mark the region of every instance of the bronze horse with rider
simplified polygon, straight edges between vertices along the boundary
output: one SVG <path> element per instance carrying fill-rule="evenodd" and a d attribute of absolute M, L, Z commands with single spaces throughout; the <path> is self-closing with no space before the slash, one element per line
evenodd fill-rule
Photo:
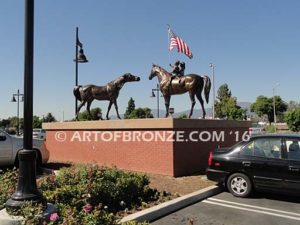
<path fill-rule="evenodd" d="M 211 81 L 209 77 L 205 75 L 201 76 L 196 74 L 188 74 L 182 77 L 172 77 L 172 74 L 168 72 L 160 66 L 153 64 L 152 67 L 151 72 L 149 76 L 149 80 L 156 76 L 158 77 L 161 92 L 162 92 L 165 101 L 166 113 L 166 117 L 170 116 L 169 115 L 169 110 L 171 95 L 182 94 L 188 92 L 190 97 L 191 103 L 192 103 L 189 115 L 189 118 L 191 118 L 196 101 L 195 100 L 195 95 L 200 103 L 202 108 L 203 114 L 203 118 L 205 118 L 206 114 L 204 106 L 204 102 L 202 96 L 202 91 L 204 91 L 204 96 L 207 104 L 209 100 L 209 95 L 211 87 Z"/>
<path fill-rule="evenodd" d="M 108 109 L 107 111 L 106 118 L 109 119 L 109 114 L 112 104 L 114 104 L 117 114 L 117 116 L 120 120 L 121 118 L 118 111 L 117 99 L 119 95 L 119 93 L 124 84 L 128 82 L 140 81 L 140 77 L 132 75 L 133 74 L 127 73 L 110 82 L 106 85 L 105 86 L 87 85 L 83 86 L 79 85 L 80 86 L 75 86 L 73 93 L 77 100 L 79 100 L 81 103 L 76 110 L 76 118 L 78 118 L 78 115 L 81 108 L 87 103 L 87 107 L 86 108 L 90 116 L 91 116 L 90 107 L 94 99 L 99 100 L 105 100 L 109 101 Z M 99 119 L 102 119 L 102 115 L 101 118 Z"/>

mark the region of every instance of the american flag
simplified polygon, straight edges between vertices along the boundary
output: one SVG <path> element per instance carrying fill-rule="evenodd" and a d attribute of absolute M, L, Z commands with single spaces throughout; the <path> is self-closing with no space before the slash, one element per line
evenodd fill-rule
<path fill-rule="evenodd" d="M 193 55 L 188 46 L 183 40 L 172 31 L 170 27 L 169 26 L 168 31 L 170 39 L 170 44 L 169 48 L 170 52 L 173 48 L 177 48 L 178 52 L 184 53 L 186 55 L 191 59 L 193 58 Z"/>

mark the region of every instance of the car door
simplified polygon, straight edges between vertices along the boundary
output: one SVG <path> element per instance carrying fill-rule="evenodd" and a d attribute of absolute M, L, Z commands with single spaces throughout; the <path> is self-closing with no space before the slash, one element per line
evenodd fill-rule
<path fill-rule="evenodd" d="M 286 177 L 284 181 L 284 186 L 286 190 L 299 193 L 300 189 L 300 139 L 296 138 L 286 138 L 284 144 L 286 152 L 286 156 L 288 164 L 286 168 Z"/>
<path fill-rule="evenodd" d="M 6 165 L 10 164 L 11 159 L 12 155 L 12 141 L 10 136 L 4 132 L 2 131 L 0 131 L 0 165 Z"/>
<path fill-rule="evenodd" d="M 265 189 L 271 189 L 278 190 L 282 189 L 286 166 L 287 165 L 286 160 L 283 159 L 282 154 L 282 142 L 281 138 L 277 137 L 262 137 L 260 138 L 255 138 L 251 141 L 242 149 L 240 153 L 242 158 L 242 164 L 244 171 L 252 177 L 253 184 L 256 188 Z"/>

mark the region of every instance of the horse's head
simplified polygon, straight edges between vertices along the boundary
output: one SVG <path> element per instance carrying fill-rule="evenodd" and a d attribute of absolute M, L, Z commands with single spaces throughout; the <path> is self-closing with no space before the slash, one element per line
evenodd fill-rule
<path fill-rule="evenodd" d="M 140 81 L 140 77 L 132 75 L 131 73 L 127 73 L 122 76 L 125 82 L 127 82 Z"/>
<path fill-rule="evenodd" d="M 159 74 L 160 68 L 158 65 L 153 64 L 152 67 L 149 77 L 149 80 L 152 80 L 153 77 L 157 76 L 158 72 Z"/>

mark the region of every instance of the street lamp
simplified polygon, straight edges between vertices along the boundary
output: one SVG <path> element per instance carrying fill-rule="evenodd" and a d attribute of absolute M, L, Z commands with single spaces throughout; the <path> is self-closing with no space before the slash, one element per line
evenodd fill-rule
<path fill-rule="evenodd" d="M 40 203 L 46 206 L 46 200 L 43 196 L 41 192 L 37 189 L 36 178 L 36 162 L 37 152 L 33 148 L 32 128 L 33 114 L 33 64 L 34 42 L 34 0 L 25 0 L 25 54 L 24 61 L 25 59 L 24 76 L 24 128 L 23 149 L 18 152 L 19 168 L 18 183 L 16 191 L 12 195 L 10 199 L 5 203 L 6 208 L 14 210 L 21 208 L 25 203 L 29 201 L 35 204 Z"/>
<path fill-rule="evenodd" d="M 84 56 L 83 46 L 81 42 L 79 41 L 78 28 L 77 26 L 76 29 L 76 39 L 75 56 L 75 60 L 74 58 L 75 64 L 75 86 L 78 86 L 78 63 L 86 63 L 89 61 L 86 58 L 85 54 Z M 78 104 L 78 102 L 75 96 L 75 117 L 76 119 Z M 79 51 L 78 48 L 78 47 L 80 47 Z"/>
<path fill-rule="evenodd" d="M 152 93 L 150 97 L 157 97 L 157 118 L 159 118 L 159 94 L 160 88 L 159 90 L 159 85 L 158 83 L 156 88 L 152 89 Z M 155 91 L 157 92 L 155 96 L 154 90 Z"/>
<path fill-rule="evenodd" d="M 213 92 L 213 96 L 212 111 L 212 119 L 215 119 L 215 105 L 214 107 L 215 101 L 215 76 L 214 78 L 215 72 L 215 65 L 211 63 L 210 62 L 210 66 L 212 69 L 212 82 Z"/>
<path fill-rule="evenodd" d="M 273 88 L 273 106 L 274 120 L 274 129 L 276 133 L 276 124 L 277 122 L 276 113 L 275 98 L 275 88 L 279 86 L 279 83 L 277 83 Z"/>
<path fill-rule="evenodd" d="M 24 95 L 25 94 L 20 94 L 20 92 L 18 88 L 17 94 L 13 94 L 13 96 L 11 102 L 17 102 L 17 134 L 19 137 L 20 131 L 20 124 L 19 109 L 19 102 L 22 101 L 23 101 Z M 17 101 L 16 99 L 15 97 L 17 97 Z M 22 97 L 21 99 L 20 101 L 20 97 Z"/>

